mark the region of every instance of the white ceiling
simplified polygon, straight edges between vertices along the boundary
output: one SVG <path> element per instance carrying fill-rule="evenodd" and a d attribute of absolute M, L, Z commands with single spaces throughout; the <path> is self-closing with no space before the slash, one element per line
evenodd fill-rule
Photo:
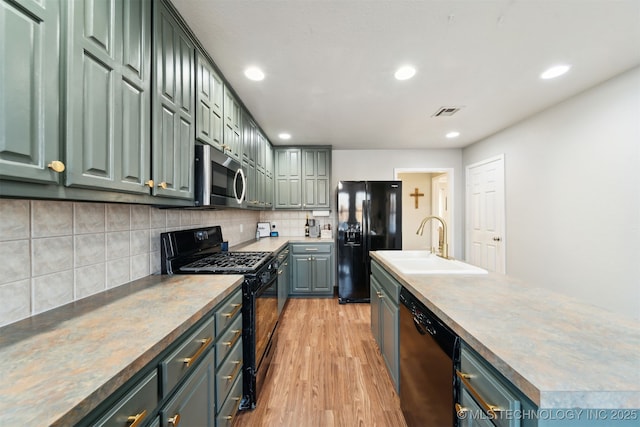
<path fill-rule="evenodd" d="M 288 144 L 332 144 L 334 148 L 355 149 L 397 148 L 441 148 L 464 147 L 613 76 L 640 64 L 640 0 L 228 0 L 172 0 L 226 78 L 274 145 L 286 144 L 276 136 L 285 130 L 293 135 Z M 545 68 L 558 63 L 572 64 L 569 74 L 551 81 L 540 80 L 538 76 Z M 395 69 L 402 64 L 411 64 L 419 70 L 413 79 L 399 82 L 392 77 Z M 243 71 L 249 65 L 260 66 L 267 76 L 261 83 L 244 78 Z M 463 108 L 452 117 L 431 117 L 441 106 L 458 106 Z M 452 129 L 462 133 L 456 140 L 447 140 L 444 135 Z"/>

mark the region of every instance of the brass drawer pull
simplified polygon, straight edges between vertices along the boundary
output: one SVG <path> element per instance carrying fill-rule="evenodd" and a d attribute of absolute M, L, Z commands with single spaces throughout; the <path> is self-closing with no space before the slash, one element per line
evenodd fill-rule
<path fill-rule="evenodd" d="M 460 405 L 461 404 L 457 403 L 455 405 L 455 411 L 458 416 L 458 417 L 462 417 L 466 412 L 469 412 L 469 409 Z"/>
<path fill-rule="evenodd" d="M 127 423 L 130 423 L 128 427 L 137 427 L 143 421 L 147 414 L 147 410 L 143 410 L 142 412 L 137 414 L 134 416 L 129 416 L 127 419 Z"/>
<path fill-rule="evenodd" d="M 231 331 L 235 333 L 234 338 L 230 341 L 223 342 L 223 344 L 229 347 L 229 348 L 233 347 L 240 337 L 241 335 L 242 330 L 233 330 Z"/>
<path fill-rule="evenodd" d="M 175 414 L 175 415 L 167 420 L 168 424 L 174 427 L 176 427 L 179 425 L 180 421 L 180 416 L 179 414 Z"/>
<path fill-rule="evenodd" d="M 234 401 L 238 402 L 238 404 L 236 405 L 232 414 L 224 417 L 225 420 L 230 421 L 234 419 L 235 417 L 239 408 L 239 404 L 241 397 L 231 397 L 230 399 L 234 400 Z"/>
<path fill-rule="evenodd" d="M 278 271 L 278 275 L 281 275 L 283 272 L 283 270 L 279 269 Z"/>
<path fill-rule="evenodd" d="M 231 362 L 232 364 L 236 364 L 236 366 L 233 371 L 231 375 L 223 376 L 222 378 L 230 382 L 236 377 L 242 366 L 242 361 L 240 360 L 241 361 L 236 360 Z"/>
<path fill-rule="evenodd" d="M 233 311 L 230 313 L 224 313 L 223 316 L 227 318 L 231 318 L 235 316 L 240 309 L 241 308 L 241 304 L 231 304 L 232 307 L 234 307 Z"/>
<path fill-rule="evenodd" d="M 318 251 L 318 248 L 305 248 L 305 251 Z"/>
<path fill-rule="evenodd" d="M 213 340 L 213 339 L 214 338 L 210 337 L 209 338 L 197 340 L 201 343 L 201 346 L 191 357 L 185 358 L 182 361 L 187 364 L 185 366 L 190 367 L 202 354 Z"/>
<path fill-rule="evenodd" d="M 456 374 L 463 384 L 469 391 L 477 401 L 482 407 L 485 412 L 493 419 L 497 418 L 496 413 L 502 411 L 500 407 L 487 403 L 478 392 L 470 383 L 469 380 L 473 377 L 470 375 L 456 370 Z"/>
<path fill-rule="evenodd" d="M 376 293 L 379 299 L 380 299 L 384 298 L 384 294 L 383 296 L 382 292 L 378 291 L 376 291 Z"/>

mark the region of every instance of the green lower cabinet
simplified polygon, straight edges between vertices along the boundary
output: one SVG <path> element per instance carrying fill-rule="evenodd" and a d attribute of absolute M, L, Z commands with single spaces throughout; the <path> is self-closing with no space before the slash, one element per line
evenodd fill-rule
<path fill-rule="evenodd" d="M 278 315 L 281 316 L 288 298 L 290 285 L 290 278 L 291 270 L 290 265 L 289 248 L 287 247 L 278 254 L 277 257 L 279 265 L 278 270 L 278 280 L 277 284 L 278 290 Z"/>
<path fill-rule="evenodd" d="M 215 399 L 215 351 L 210 349 L 197 369 L 180 388 L 175 395 L 160 411 L 162 426 L 167 427 L 172 427 L 180 425 L 184 426 L 215 427 L 215 418 L 212 410 Z"/>
<path fill-rule="evenodd" d="M 388 370 L 397 392 L 399 392 L 399 292 L 401 285 L 382 270 L 380 266 L 374 261 L 372 261 L 372 271 L 370 279 L 371 323 L 371 331 L 378 345 Z"/>
<path fill-rule="evenodd" d="M 332 243 L 308 243 L 298 244 L 296 243 L 291 245 L 292 250 L 291 261 L 292 274 L 291 275 L 291 296 L 332 296 L 334 284 L 333 247 Z"/>

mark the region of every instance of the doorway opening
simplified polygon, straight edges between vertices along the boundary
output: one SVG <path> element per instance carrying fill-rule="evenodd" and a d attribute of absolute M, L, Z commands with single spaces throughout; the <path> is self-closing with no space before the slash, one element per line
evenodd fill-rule
<path fill-rule="evenodd" d="M 447 226 L 447 241 L 450 257 L 454 254 L 455 229 L 453 220 L 454 216 L 454 176 L 452 168 L 394 168 L 395 179 L 403 182 L 402 212 L 403 236 L 403 250 L 429 250 L 441 248 L 443 243 L 443 232 L 441 224 L 437 221 L 430 221 L 425 228 L 422 236 L 415 234 L 423 218 L 432 215 L 436 215 L 444 219 Z"/>

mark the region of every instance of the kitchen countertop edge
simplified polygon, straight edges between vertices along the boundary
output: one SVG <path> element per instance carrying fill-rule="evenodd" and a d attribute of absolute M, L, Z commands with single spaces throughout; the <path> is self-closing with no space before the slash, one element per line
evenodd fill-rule
<path fill-rule="evenodd" d="M 221 301 L 241 286 L 243 279 L 241 275 L 152 275 L 0 328 L 0 356 L 3 361 L 5 387 L 0 383 L 0 390 L 6 398 L 0 405 L 0 420 L 8 425 L 31 425 L 44 423 L 52 425 L 68 425 L 77 423 L 99 406 L 105 399 L 115 392 L 138 372 L 155 359 L 179 337 L 208 313 Z M 65 339 L 73 340 L 78 327 L 96 326 L 95 334 L 103 334 L 98 325 L 110 325 L 109 318 L 95 320 L 96 312 L 110 306 L 124 316 L 127 308 L 139 307 L 139 303 L 147 302 L 151 292 L 161 292 L 163 297 L 172 295 L 174 288 L 177 294 L 204 282 L 214 283 L 201 292 L 209 298 L 196 303 L 198 308 L 194 309 L 190 306 L 176 311 L 167 308 L 167 312 L 180 314 L 176 319 L 164 324 L 159 339 L 148 340 L 134 356 L 125 356 L 126 362 L 115 363 L 110 371 L 98 380 L 79 369 L 82 378 L 77 380 L 84 388 L 85 395 L 66 391 L 75 382 L 68 378 L 63 386 L 53 378 L 49 379 L 49 386 L 54 385 L 48 396 L 43 390 L 47 381 L 38 377 L 41 371 L 46 371 L 46 367 L 40 366 L 36 375 L 32 371 L 38 362 L 28 358 L 39 351 L 48 351 L 47 340 L 53 335 L 56 342 Z M 27 363 L 19 363 L 7 368 L 7 362 L 21 351 L 15 347 L 23 347 L 27 354 Z M 30 375 L 34 385 L 17 370 L 21 365 Z M 130 324 L 138 326 L 139 316 L 132 315 Z M 102 363 L 108 363 L 112 360 L 106 354 L 102 356 Z M 33 395 L 40 396 L 39 404 L 34 408 L 32 401 L 38 399 Z M 61 399 L 55 394 L 61 388 L 65 394 Z M 69 349 L 69 358 L 80 357 Z M 58 331 L 65 329 L 64 337 L 57 337 Z M 131 328 L 131 335 L 139 335 L 136 328 Z M 167 305 L 175 305 L 175 301 L 166 301 Z M 11 394 L 11 385 L 18 390 Z M 51 406 L 42 404 L 51 401 Z M 56 347 L 55 351 L 64 352 Z"/>

